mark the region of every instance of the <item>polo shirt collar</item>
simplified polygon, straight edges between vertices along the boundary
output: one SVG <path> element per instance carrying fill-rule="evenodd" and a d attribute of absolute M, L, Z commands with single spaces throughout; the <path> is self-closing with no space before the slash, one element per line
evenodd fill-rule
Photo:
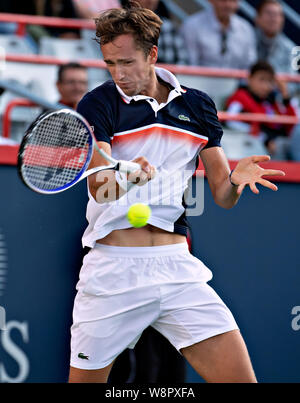
<path fill-rule="evenodd" d="M 180 86 L 179 82 L 176 77 L 172 73 L 167 70 L 163 68 L 155 67 L 155 71 L 157 76 L 159 76 L 162 80 L 166 82 L 172 86 L 174 91 L 179 94 L 181 93 L 185 93 L 186 91 Z M 132 100 L 137 101 L 148 99 L 150 98 L 149 96 L 141 95 L 129 96 L 124 93 L 120 87 L 116 84 L 116 87 L 120 95 L 124 101 L 125 103 L 129 104 Z"/>

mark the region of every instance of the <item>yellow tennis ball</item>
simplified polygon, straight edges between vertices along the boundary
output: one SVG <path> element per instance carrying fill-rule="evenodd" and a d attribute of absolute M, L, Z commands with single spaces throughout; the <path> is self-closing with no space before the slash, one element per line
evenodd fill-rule
<path fill-rule="evenodd" d="M 146 225 L 151 215 L 151 209 L 148 205 L 141 203 L 137 203 L 132 205 L 131 205 L 127 213 L 127 218 L 130 224 L 134 227 L 138 228 L 142 227 Z"/>

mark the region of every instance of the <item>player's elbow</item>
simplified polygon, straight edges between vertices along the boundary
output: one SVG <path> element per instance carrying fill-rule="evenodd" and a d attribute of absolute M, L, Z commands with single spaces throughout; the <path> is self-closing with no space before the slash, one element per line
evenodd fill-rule
<path fill-rule="evenodd" d="M 92 177 L 90 181 L 89 179 L 89 192 L 96 202 L 102 204 L 108 202 L 108 189 L 105 180 L 100 182 L 95 180 L 94 181 Z"/>
<path fill-rule="evenodd" d="M 227 210 L 229 210 L 233 208 L 237 203 L 238 201 L 237 199 L 227 198 L 223 198 L 216 196 L 214 196 L 214 200 L 217 205 Z"/>
<path fill-rule="evenodd" d="M 120 193 L 119 186 L 116 186 L 115 176 L 113 171 L 103 171 L 96 174 L 90 176 L 88 181 L 89 191 L 92 196 L 97 203 L 102 204 L 108 203 L 116 200 L 120 197 Z"/>

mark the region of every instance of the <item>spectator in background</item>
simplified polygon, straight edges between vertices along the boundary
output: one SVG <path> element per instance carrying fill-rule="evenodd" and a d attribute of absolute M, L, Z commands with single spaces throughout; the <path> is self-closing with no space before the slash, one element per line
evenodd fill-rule
<path fill-rule="evenodd" d="M 69 18 L 77 18 L 78 16 L 74 7 L 72 0 L 35 0 L 37 12 L 38 15 L 42 15 L 50 17 Z M 47 27 L 47 30 L 51 36 L 55 36 L 60 38 L 69 39 L 78 39 L 80 36 L 80 30 L 76 29 L 51 27 Z"/>
<path fill-rule="evenodd" d="M 141 7 L 149 9 L 154 12 L 162 19 L 163 23 L 159 39 L 158 48 L 158 63 L 177 64 L 184 65 L 188 64 L 188 55 L 186 50 L 186 46 L 183 38 L 177 30 L 175 25 L 172 20 L 166 7 L 162 1 L 158 0 L 136 0 L 136 3 L 139 3 Z"/>
<path fill-rule="evenodd" d="M 22 2 L 15 0 L 0 0 L 1 11 L 8 13 L 54 17 L 67 18 L 78 18 L 71 0 L 29 0 Z M 27 25 L 27 33 L 37 42 L 43 36 L 56 36 L 62 38 L 79 38 L 80 34 L 79 30 L 66 28 L 46 27 L 35 25 Z M 16 29 L 16 24 L 13 24 L 9 33 L 15 33 Z M 1 26 L 0 31 L 1 33 Z"/>
<path fill-rule="evenodd" d="M 241 87 L 227 100 L 227 111 L 234 114 L 243 112 L 254 113 L 259 113 L 269 115 L 285 115 L 296 116 L 296 112 L 291 104 L 286 84 L 276 79 L 274 70 L 270 64 L 262 61 L 257 63 L 252 66 L 249 74 L 247 86 Z M 259 136 L 264 143 L 273 159 L 283 160 L 290 158 L 290 136 L 293 126 L 267 123 L 254 122 L 250 123 L 229 121 L 225 124 L 230 128 L 245 132 L 254 136 Z M 274 91 L 276 85 L 282 95 L 283 103 L 280 102 L 275 98 Z"/>
<path fill-rule="evenodd" d="M 259 60 L 263 60 L 270 63 L 272 65 L 276 72 L 295 73 L 292 68 L 291 58 L 292 60 L 292 49 L 295 45 L 287 38 L 282 33 L 285 19 L 281 4 L 276 0 L 263 0 L 259 5 L 257 9 L 256 24 L 257 52 Z"/>
<path fill-rule="evenodd" d="M 17 24 L 12 22 L 0 22 L 0 34 L 13 34 L 15 33 L 17 28 Z M 14 0 L 0 0 L 0 12 L 3 13 L 12 13 L 12 4 Z"/>
<path fill-rule="evenodd" d="M 99 13 L 107 9 L 114 8 L 119 8 L 121 5 L 119 0 L 73 0 L 73 3 L 79 17 L 82 18 L 88 19 L 90 18 L 94 18 L 98 17 Z"/>
<path fill-rule="evenodd" d="M 208 8 L 189 17 L 184 21 L 181 32 L 183 34 L 189 55 L 189 60 L 190 64 L 203 66 L 214 67 L 242 69 L 247 69 L 256 61 L 256 47 L 254 31 L 250 24 L 242 18 L 235 14 L 239 6 L 239 0 L 210 0 L 210 4 Z"/>
<path fill-rule="evenodd" d="M 59 103 L 63 104 L 74 109 L 76 109 L 77 104 L 81 99 L 88 91 L 88 76 L 87 69 L 83 66 L 77 63 L 70 63 L 59 66 L 58 75 L 56 86 L 60 95 Z"/>
<path fill-rule="evenodd" d="M 2 13 L 19 14 L 35 15 L 36 8 L 35 7 L 35 0 L 29 0 L 25 2 L 19 2 L 16 0 L 0 0 L 0 10 Z M 11 22 L 0 22 L 0 34 L 7 34 L 11 35 L 15 35 L 18 27 L 17 23 Z M 37 53 L 37 47 L 35 42 L 31 35 L 27 25 L 27 31 L 24 38 L 33 53 Z"/>

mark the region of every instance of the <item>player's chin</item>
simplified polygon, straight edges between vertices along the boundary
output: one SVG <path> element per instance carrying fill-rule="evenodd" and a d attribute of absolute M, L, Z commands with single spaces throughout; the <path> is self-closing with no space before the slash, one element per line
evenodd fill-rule
<path fill-rule="evenodd" d="M 120 87 L 124 93 L 128 96 L 134 96 L 138 94 L 138 90 L 131 84 L 127 84 L 129 85 L 124 85 L 120 86 Z"/>
<path fill-rule="evenodd" d="M 135 91 L 125 91 L 123 90 L 126 95 L 130 97 L 132 97 L 136 95 L 137 95 L 139 94 Z"/>

